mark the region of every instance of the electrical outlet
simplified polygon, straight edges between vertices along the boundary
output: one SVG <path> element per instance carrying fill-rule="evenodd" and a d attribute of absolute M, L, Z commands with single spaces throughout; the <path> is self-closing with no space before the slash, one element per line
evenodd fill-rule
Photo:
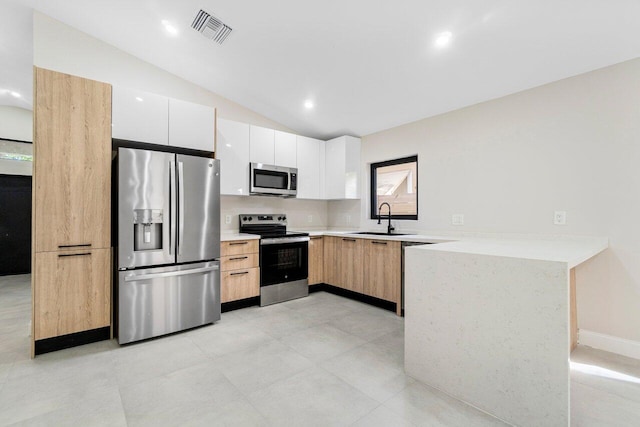
<path fill-rule="evenodd" d="M 312 223 L 313 221 L 313 215 L 308 215 L 308 223 Z"/>
<path fill-rule="evenodd" d="M 232 216 L 230 215 L 226 215 L 225 218 L 225 224 L 231 224 Z"/>
<path fill-rule="evenodd" d="M 566 225 L 566 211 L 555 211 L 554 214 L 554 225 Z"/>
<path fill-rule="evenodd" d="M 453 225 L 459 226 L 464 225 L 464 215 L 462 214 L 453 214 L 451 220 Z"/>
<path fill-rule="evenodd" d="M 351 215 L 346 215 L 346 220 L 347 224 L 350 224 L 351 222 Z"/>

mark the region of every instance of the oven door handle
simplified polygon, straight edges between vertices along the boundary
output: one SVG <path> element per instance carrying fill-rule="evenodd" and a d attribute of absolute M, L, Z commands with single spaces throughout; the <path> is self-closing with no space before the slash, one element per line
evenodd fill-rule
<path fill-rule="evenodd" d="M 275 238 L 271 238 L 261 239 L 260 242 L 261 245 L 274 245 L 278 244 L 297 243 L 309 242 L 309 236 L 302 236 L 300 237 L 293 237 Z"/>

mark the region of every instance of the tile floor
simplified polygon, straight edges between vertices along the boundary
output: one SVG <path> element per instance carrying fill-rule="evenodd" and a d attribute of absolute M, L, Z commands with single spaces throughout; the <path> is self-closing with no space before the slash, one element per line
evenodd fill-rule
<path fill-rule="evenodd" d="M 0 277 L 0 425 L 53 426 L 198 426 L 471 426 L 504 425 L 497 420 L 403 375 L 403 321 L 390 312 L 323 292 L 298 300 L 263 308 L 254 307 L 223 314 L 222 320 L 214 325 L 171 336 L 123 347 L 108 341 L 43 355 L 33 360 L 28 358 L 30 307 L 29 276 Z M 572 426 L 640 426 L 640 361 L 580 346 L 574 353 L 571 385 L 572 397 Z"/>

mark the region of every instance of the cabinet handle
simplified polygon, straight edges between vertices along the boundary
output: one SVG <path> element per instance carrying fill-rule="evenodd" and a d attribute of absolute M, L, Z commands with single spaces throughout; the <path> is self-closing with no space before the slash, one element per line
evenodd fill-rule
<path fill-rule="evenodd" d="M 309 238 L 312 240 L 320 239 L 323 237 L 321 236 L 313 236 Z"/>
<path fill-rule="evenodd" d="M 239 260 L 243 260 L 248 258 L 248 256 L 244 256 L 242 257 L 236 257 L 228 259 L 231 261 Z"/>
<path fill-rule="evenodd" d="M 230 273 L 231 276 L 238 275 L 242 275 L 250 273 L 247 271 L 243 271 L 245 272 L 240 272 Z"/>
<path fill-rule="evenodd" d="M 343 238 L 342 240 L 344 241 L 355 242 L 356 240 L 357 239 L 347 238 Z"/>
<path fill-rule="evenodd" d="M 92 254 L 88 252 L 86 253 L 68 254 L 59 254 L 58 257 L 66 257 L 83 256 L 89 256 Z"/>
<path fill-rule="evenodd" d="M 89 243 L 85 243 L 85 244 L 67 245 L 58 245 L 58 248 L 65 248 L 82 247 L 91 247 L 91 244 Z"/>
<path fill-rule="evenodd" d="M 244 242 L 232 242 L 228 244 L 230 245 L 245 245 L 249 243 L 246 241 L 242 241 Z"/>
<path fill-rule="evenodd" d="M 387 242 L 376 241 L 372 241 L 372 244 L 387 245 Z"/>

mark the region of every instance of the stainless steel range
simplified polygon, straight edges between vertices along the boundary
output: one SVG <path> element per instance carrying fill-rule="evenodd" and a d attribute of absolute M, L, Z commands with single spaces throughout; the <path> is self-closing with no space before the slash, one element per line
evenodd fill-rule
<path fill-rule="evenodd" d="M 287 220 L 285 214 L 241 214 L 240 219 L 240 232 L 260 235 L 260 305 L 263 306 L 298 298 L 308 296 L 308 247 L 309 237 L 308 233 L 296 232 L 286 232 Z"/>

